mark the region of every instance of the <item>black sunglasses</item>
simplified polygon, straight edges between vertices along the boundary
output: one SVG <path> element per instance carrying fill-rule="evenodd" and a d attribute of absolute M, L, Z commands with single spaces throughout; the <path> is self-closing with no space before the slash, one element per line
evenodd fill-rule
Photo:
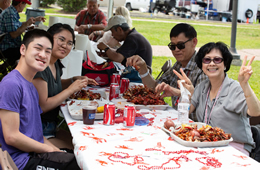
<path fill-rule="evenodd" d="M 203 58 L 202 61 L 203 63 L 208 64 L 212 62 L 212 61 L 216 64 L 218 64 L 222 62 L 223 60 L 223 58 L 217 57 L 212 59 L 210 58 Z"/>
<path fill-rule="evenodd" d="M 171 44 L 171 41 L 168 45 L 168 46 L 170 49 L 170 50 L 174 51 L 176 49 L 176 45 L 179 50 L 186 48 L 185 47 L 185 43 L 187 43 L 187 42 L 192 40 L 194 38 L 191 38 L 186 41 L 185 42 L 174 45 L 175 44 Z"/>

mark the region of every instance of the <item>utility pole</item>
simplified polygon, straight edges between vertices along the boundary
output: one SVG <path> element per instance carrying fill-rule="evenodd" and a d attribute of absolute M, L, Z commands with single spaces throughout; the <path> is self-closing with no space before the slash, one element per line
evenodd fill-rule
<path fill-rule="evenodd" d="M 233 59 L 232 64 L 233 65 L 241 66 L 242 64 L 242 60 L 241 62 L 240 56 L 237 52 L 236 47 L 236 38 L 237 26 L 237 22 L 238 6 L 238 0 L 233 0 L 232 9 L 232 21 L 231 40 L 230 49 L 229 49 L 232 55 L 233 55 Z"/>

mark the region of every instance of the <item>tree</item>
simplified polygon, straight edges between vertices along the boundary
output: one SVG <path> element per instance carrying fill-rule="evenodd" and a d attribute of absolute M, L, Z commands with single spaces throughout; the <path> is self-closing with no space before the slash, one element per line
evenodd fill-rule
<path fill-rule="evenodd" d="M 45 8 L 52 4 L 53 4 L 57 1 L 55 0 L 42 0 L 41 2 L 40 0 L 40 5 L 41 7 L 45 7 Z"/>
<path fill-rule="evenodd" d="M 62 7 L 64 11 L 69 12 L 77 12 L 81 10 L 85 7 L 86 7 L 87 0 L 57 0 L 57 4 Z"/>

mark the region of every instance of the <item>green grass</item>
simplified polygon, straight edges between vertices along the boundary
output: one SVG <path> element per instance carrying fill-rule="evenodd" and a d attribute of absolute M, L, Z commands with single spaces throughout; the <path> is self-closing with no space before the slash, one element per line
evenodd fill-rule
<path fill-rule="evenodd" d="M 198 21 L 183 19 L 175 19 L 177 20 L 169 19 L 145 18 L 154 21 L 167 21 L 165 22 L 161 22 L 143 21 L 133 20 L 133 24 L 136 29 L 147 38 L 151 45 L 167 45 L 170 41 L 169 35 L 171 28 L 179 22 L 186 22 L 194 26 L 198 34 L 198 47 L 199 47 L 209 42 L 214 41 L 221 41 L 229 45 L 231 41 L 231 22 L 225 23 L 220 22 L 204 21 Z M 239 24 L 238 22 L 237 27 L 236 47 L 238 50 L 243 49 L 256 49 L 260 47 L 260 33 L 259 24 Z M 61 17 L 71 18 L 75 18 L 75 16 L 64 16 L 62 10 L 54 8 L 40 8 L 45 10 L 47 20 L 44 24 L 48 27 L 49 14 Z M 26 18 L 25 14 L 20 14 L 21 18 L 20 21 L 26 21 Z M 135 17 L 132 19 L 144 19 L 140 18 Z"/>

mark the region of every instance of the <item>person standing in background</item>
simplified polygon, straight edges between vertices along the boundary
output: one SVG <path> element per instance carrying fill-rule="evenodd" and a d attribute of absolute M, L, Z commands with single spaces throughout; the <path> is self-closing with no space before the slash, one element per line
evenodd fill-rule
<path fill-rule="evenodd" d="M 21 34 L 25 32 L 25 30 L 27 30 L 31 24 L 33 24 L 37 21 L 41 21 L 45 22 L 45 18 L 41 16 L 36 17 L 36 18 L 32 17 L 27 20 L 27 21 L 23 23 L 19 21 L 20 18 L 19 13 L 21 13 L 26 6 L 26 4 L 31 5 L 31 2 L 27 0 L 12 0 L 12 5 L 7 8 L 1 13 L 0 18 L 0 35 L 4 33 L 7 33 L 4 38 L 1 44 L 0 45 L 0 49 L 5 57 L 6 57 L 9 64 L 13 66 L 15 63 L 20 57 L 21 56 L 20 51 L 21 42 L 22 42 L 21 38 Z"/>

